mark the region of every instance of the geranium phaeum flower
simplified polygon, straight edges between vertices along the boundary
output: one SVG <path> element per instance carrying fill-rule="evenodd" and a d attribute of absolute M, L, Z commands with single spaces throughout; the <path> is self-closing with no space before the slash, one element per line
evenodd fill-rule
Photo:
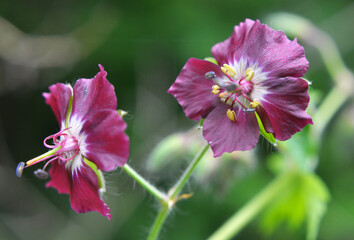
<path fill-rule="evenodd" d="M 44 145 L 52 150 L 34 159 L 27 161 L 26 168 L 40 162 L 47 160 L 43 168 L 34 173 L 39 177 L 45 178 L 48 174 L 44 171 L 49 164 L 51 165 L 49 172 L 51 179 L 45 186 L 56 188 L 59 193 L 69 194 L 72 208 L 77 212 L 82 213 L 90 211 L 97 211 L 110 219 L 109 209 L 100 196 L 104 188 L 104 180 L 101 171 L 111 171 L 125 164 L 129 155 L 129 139 L 125 133 L 126 125 L 117 111 L 117 99 L 113 87 L 106 78 L 107 74 L 100 64 L 100 71 L 93 79 L 78 79 L 73 88 L 68 84 L 59 83 L 49 87 L 50 93 L 44 93 L 43 96 L 52 109 L 60 126 L 60 131 L 44 139 Z M 16 173 L 20 176 L 25 164 L 20 162 Z M 47 140 L 52 140 L 53 144 L 49 144 Z"/>
<path fill-rule="evenodd" d="M 168 91 L 177 99 L 187 116 L 195 121 L 205 118 L 203 125 L 203 136 L 211 146 L 215 157 L 219 156 L 226 152 L 230 152 L 238 150 L 248 150 L 254 148 L 259 138 L 259 128 L 255 112 L 260 118 L 266 131 L 273 134 L 277 140 L 287 140 L 295 133 L 303 129 L 305 125 L 312 124 L 312 118 L 304 112 L 309 103 L 308 82 L 301 78 L 306 72 L 308 68 L 308 61 L 306 60 L 303 47 L 298 44 L 296 39 L 291 42 L 283 32 L 274 30 L 258 22 L 246 18 L 246 21 L 235 27 L 232 36 L 223 42 L 216 44 L 212 49 L 212 53 L 218 65 L 209 61 L 192 58 L 188 60 L 175 82 Z"/>

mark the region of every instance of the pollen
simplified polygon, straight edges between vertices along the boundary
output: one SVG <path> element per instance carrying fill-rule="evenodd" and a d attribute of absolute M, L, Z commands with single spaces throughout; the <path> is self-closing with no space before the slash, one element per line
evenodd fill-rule
<path fill-rule="evenodd" d="M 20 162 L 17 167 L 16 170 L 16 176 L 20 178 L 22 175 L 23 170 L 25 166 L 25 163 L 24 162 Z"/>
<path fill-rule="evenodd" d="M 231 77 L 234 77 L 236 74 L 234 70 L 231 66 L 227 64 L 223 64 L 223 68 L 222 66 L 221 69 L 226 76 L 227 74 Z"/>
<path fill-rule="evenodd" d="M 34 171 L 34 175 L 38 178 L 44 180 L 49 178 L 49 173 L 47 172 L 42 169 L 36 169 L 38 170 Z"/>
<path fill-rule="evenodd" d="M 254 99 L 251 103 L 250 101 L 250 106 L 253 108 L 255 108 L 260 105 L 260 101 L 258 99 Z"/>
<path fill-rule="evenodd" d="M 250 68 L 248 68 L 245 72 L 246 77 L 245 78 L 246 81 L 251 81 L 254 75 L 254 71 Z"/>
<path fill-rule="evenodd" d="M 227 112 L 227 116 L 231 121 L 236 122 L 236 115 L 235 111 L 228 109 Z"/>
<path fill-rule="evenodd" d="M 213 84 L 211 93 L 215 95 L 219 93 L 220 91 L 220 87 L 218 85 L 214 85 Z"/>
<path fill-rule="evenodd" d="M 219 98 L 223 98 L 227 96 L 229 93 L 226 91 L 223 92 L 219 94 Z"/>
<path fill-rule="evenodd" d="M 205 75 L 205 77 L 208 81 L 209 80 L 216 78 L 215 72 L 211 71 L 209 73 L 208 71 Z"/>

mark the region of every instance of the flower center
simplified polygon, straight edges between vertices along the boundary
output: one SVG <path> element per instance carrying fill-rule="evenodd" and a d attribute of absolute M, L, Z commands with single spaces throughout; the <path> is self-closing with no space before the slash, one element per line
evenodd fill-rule
<path fill-rule="evenodd" d="M 55 134 L 45 138 L 43 142 L 45 146 L 51 150 L 46 153 L 41 155 L 26 162 L 27 163 L 20 162 L 16 170 L 17 177 L 21 177 L 23 169 L 31 166 L 46 160 L 48 160 L 42 169 L 39 169 L 34 172 L 37 177 L 42 179 L 48 176 L 45 171 L 46 167 L 52 162 L 56 160 L 61 160 L 67 162 L 73 160 L 79 152 L 79 144 L 75 137 L 72 137 L 68 127 Z M 53 144 L 48 144 L 47 141 L 52 139 Z"/>
<path fill-rule="evenodd" d="M 254 112 L 256 107 L 260 104 L 259 100 L 255 99 L 251 99 L 250 95 L 253 90 L 254 86 L 252 80 L 254 76 L 254 69 L 248 68 L 243 72 L 236 72 L 234 68 L 227 64 L 223 64 L 221 69 L 224 74 L 222 78 L 216 76 L 215 72 L 208 72 L 204 75 L 206 79 L 211 80 L 216 84 L 212 86 L 211 94 L 218 95 L 220 100 L 230 106 L 226 114 L 231 121 L 236 122 L 236 112 L 233 110 L 236 105 L 240 105 L 244 112 L 250 113 Z"/>

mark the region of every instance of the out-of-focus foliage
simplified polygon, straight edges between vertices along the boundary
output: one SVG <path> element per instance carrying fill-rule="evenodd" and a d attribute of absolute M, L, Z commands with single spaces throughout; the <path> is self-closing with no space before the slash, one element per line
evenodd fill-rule
<path fill-rule="evenodd" d="M 286 223 L 289 228 L 296 231 L 306 219 L 308 230 L 307 228 L 308 234 L 307 239 L 316 239 L 318 229 L 320 226 L 320 221 L 326 211 L 326 205 L 329 199 L 329 195 L 327 188 L 317 175 L 310 173 L 298 173 L 288 186 L 286 190 L 279 195 L 279 198 L 274 201 L 264 214 L 262 221 L 262 226 L 266 233 L 271 233 L 280 225 Z"/>
<path fill-rule="evenodd" d="M 144 239 L 156 212 L 153 199 L 120 170 L 106 175 L 108 193 L 105 198 L 111 209 L 112 219 L 110 223 L 97 213 L 79 214 L 72 211 L 66 195 L 60 195 L 53 189 L 45 189 L 45 182 L 35 178 L 30 169 L 26 169 L 22 179 L 17 179 L 15 173 L 16 163 L 32 158 L 45 150 L 41 145 L 44 137 L 59 130 L 54 116 L 40 94 L 48 89 L 49 85 L 58 82 L 73 82 L 80 77 L 92 77 L 97 71 L 97 64 L 102 64 L 108 72 L 108 78 L 117 89 L 119 108 L 127 110 L 128 133 L 132 141 L 130 165 L 164 190 L 177 179 L 189 160 L 189 156 L 166 163 L 161 171 L 150 172 L 144 167 L 153 147 L 168 135 L 188 131 L 195 123 L 186 118 L 175 100 L 166 92 L 189 57 L 203 58 L 210 55 L 210 47 L 230 36 L 233 27 L 246 18 L 259 19 L 264 22 L 269 14 L 279 11 L 287 11 L 304 17 L 333 37 L 346 64 L 352 71 L 354 62 L 353 45 L 354 30 L 352 25 L 354 6 L 351 0 L 335 1 L 330 0 L 296 1 L 219 1 L 213 0 L 181 1 L 81 1 L 46 1 L 2 0 L 0 4 L 0 166 L 0 239 Z M 267 159 L 277 151 L 264 139 L 258 145 L 257 149 L 246 156 L 224 156 L 228 159 L 204 159 L 194 178 L 185 191 L 194 193 L 193 197 L 179 203 L 167 222 L 160 239 L 205 239 L 221 225 L 227 218 L 259 192 L 287 162 Z M 304 135 L 296 134 L 292 141 L 304 142 L 308 149 L 292 149 L 292 156 L 304 161 L 304 169 L 317 169 L 316 173 L 328 187 L 331 197 L 319 230 L 319 239 L 351 239 L 354 234 L 353 176 L 354 106 L 351 100 L 340 109 L 319 140 L 302 139 Z M 306 237 L 305 225 L 300 225 L 300 230 L 292 231 L 282 224 L 270 236 L 264 233 L 264 229 L 271 230 L 287 216 L 291 226 L 297 225 L 302 217 L 307 219 L 308 228 L 317 229 L 317 217 L 325 211 L 322 203 L 329 199 L 322 181 L 311 173 L 301 175 L 298 185 L 290 186 L 287 192 L 274 203 L 272 214 L 252 222 L 238 235 L 237 239 L 302 239 Z M 312 82 L 311 89 L 316 90 L 319 104 L 334 85 L 314 45 L 303 44 L 311 67 L 305 77 Z M 310 215 L 304 215 L 294 209 L 302 203 L 303 208 L 311 208 Z M 310 198 L 300 198 L 309 190 L 312 194 Z M 294 208 L 289 208 L 289 201 L 294 204 Z"/>

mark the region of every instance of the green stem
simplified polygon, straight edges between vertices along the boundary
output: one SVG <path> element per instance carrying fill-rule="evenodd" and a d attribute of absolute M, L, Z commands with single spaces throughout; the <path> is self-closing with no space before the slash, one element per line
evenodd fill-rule
<path fill-rule="evenodd" d="M 215 232 L 207 240 L 223 240 L 230 239 L 239 233 L 243 228 L 246 225 L 259 213 L 263 210 L 265 206 L 275 199 L 281 192 L 285 190 L 289 183 L 294 177 L 294 172 L 288 172 L 278 176 L 250 201 L 241 209 L 237 212 L 229 219 Z"/>
<path fill-rule="evenodd" d="M 313 128 L 311 129 L 314 133 L 314 135 L 316 139 L 320 139 L 323 132 L 328 124 L 335 114 L 345 102 L 349 99 L 350 95 L 345 92 L 343 92 L 340 88 L 336 86 L 331 90 L 313 116 L 313 120 L 314 124 Z"/>
<path fill-rule="evenodd" d="M 167 217 L 170 211 L 168 204 L 164 203 L 161 207 L 156 218 L 152 227 L 150 231 L 150 233 L 147 239 L 148 240 L 153 240 L 157 239 L 160 232 L 161 228 Z"/>
<path fill-rule="evenodd" d="M 199 153 L 193 160 L 184 172 L 183 174 L 176 184 L 169 190 L 170 199 L 174 200 L 178 195 L 190 177 L 196 167 L 206 152 L 209 148 L 209 147 L 208 143 Z"/>
<path fill-rule="evenodd" d="M 169 195 L 168 201 L 164 202 L 163 202 L 158 214 L 150 231 L 150 233 L 147 239 L 149 240 L 153 240 L 157 239 L 163 225 L 166 219 L 173 207 L 179 199 L 178 200 L 178 196 L 180 192 L 183 188 L 185 184 L 188 180 L 196 167 L 210 146 L 207 144 L 192 161 L 184 172 L 180 179 L 178 181 L 168 192 L 169 192 L 168 197 Z"/>
<path fill-rule="evenodd" d="M 165 202 L 168 201 L 168 196 L 164 193 L 159 190 L 154 186 L 151 184 L 140 175 L 133 169 L 127 164 L 126 164 L 121 168 L 131 177 L 144 188 L 154 196 L 161 202 Z"/>

